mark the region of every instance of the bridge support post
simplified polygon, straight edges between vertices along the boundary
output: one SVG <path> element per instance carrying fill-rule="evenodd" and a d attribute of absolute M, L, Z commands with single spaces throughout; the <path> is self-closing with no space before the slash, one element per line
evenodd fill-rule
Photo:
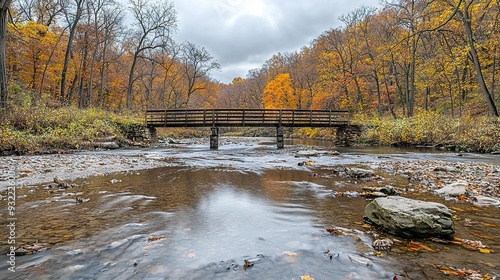
<path fill-rule="evenodd" d="M 283 127 L 279 126 L 277 128 L 276 126 L 277 136 L 277 148 L 279 149 L 283 149 L 284 147 L 284 131 Z"/>
<path fill-rule="evenodd" d="M 211 150 L 215 150 L 218 149 L 218 138 L 219 128 L 217 127 L 213 127 L 211 128 L 210 143 L 210 148 Z"/>
<path fill-rule="evenodd" d="M 151 139 L 151 142 L 155 142 L 157 139 L 157 131 L 155 127 L 149 126 L 151 127 L 148 127 L 150 139 Z"/>
<path fill-rule="evenodd" d="M 357 125 L 347 125 L 343 126 L 337 127 L 335 143 L 336 146 L 343 146 L 347 147 L 351 145 L 351 143 L 356 143 L 359 137 L 362 132 L 362 127 Z"/>
<path fill-rule="evenodd" d="M 349 137 L 348 126 L 341 126 L 336 128 L 336 134 L 335 145 L 338 146 L 345 146 L 345 147 L 349 146 Z"/>

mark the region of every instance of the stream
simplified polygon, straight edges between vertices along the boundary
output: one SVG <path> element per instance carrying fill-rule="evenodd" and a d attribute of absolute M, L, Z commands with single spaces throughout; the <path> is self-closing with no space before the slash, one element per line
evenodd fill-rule
<path fill-rule="evenodd" d="M 376 177 L 369 179 L 346 178 L 340 174 L 344 166 L 370 167 L 375 164 L 390 161 L 434 160 L 452 163 L 482 163 L 500 165 L 500 156 L 466 153 L 460 154 L 433 149 L 410 149 L 387 147 L 363 147 L 335 148 L 329 141 L 285 141 L 285 149 L 278 150 L 273 139 L 241 140 L 221 137 L 218 151 L 210 150 L 206 140 L 133 150 L 119 150 L 87 153 L 135 155 L 169 162 L 166 167 L 90 177 L 71 181 L 79 186 L 60 191 L 43 189 L 44 184 L 16 189 L 16 244 L 37 242 L 49 248 L 39 253 L 15 257 L 15 272 L 9 271 L 9 258 L 4 253 L 0 258 L 0 279 L 302 279 L 399 279 L 468 279 L 463 275 L 447 275 L 442 267 L 474 270 L 490 277 L 500 277 L 500 208 L 490 206 L 477 206 L 466 201 L 444 199 L 427 191 L 410 191 L 400 194 L 406 197 L 442 203 L 452 209 L 455 217 L 455 237 L 479 241 L 487 245 L 488 253 L 470 250 L 459 245 L 392 236 L 363 222 L 363 211 L 369 200 L 358 194 L 362 187 L 392 186 L 398 189 L 416 189 L 406 177 L 375 170 Z M 0 200 L 1 228 L 0 251 L 9 252 L 7 225 L 7 199 Z M 390 252 L 378 253 L 371 246 L 375 237 L 397 239 Z M 414 241 L 432 250 L 412 250 L 404 244 Z M 316 156 L 303 156 L 300 151 L 322 151 Z M 336 233 L 332 234 L 329 229 L 334 228 Z"/>

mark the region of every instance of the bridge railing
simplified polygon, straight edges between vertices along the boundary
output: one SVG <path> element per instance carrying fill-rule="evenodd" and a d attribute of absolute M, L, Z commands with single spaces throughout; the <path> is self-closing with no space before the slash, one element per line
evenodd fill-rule
<path fill-rule="evenodd" d="M 243 127 L 247 126 L 254 127 L 336 127 L 347 125 L 349 120 L 349 115 L 348 111 L 336 110 L 300 110 L 278 109 L 189 109 L 185 110 L 146 110 L 146 122 L 148 126 L 157 127 Z"/>

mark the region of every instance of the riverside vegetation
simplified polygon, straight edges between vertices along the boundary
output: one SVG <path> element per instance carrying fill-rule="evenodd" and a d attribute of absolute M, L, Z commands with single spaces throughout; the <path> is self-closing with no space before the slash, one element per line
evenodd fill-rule
<path fill-rule="evenodd" d="M 13 104 L 7 109 L 3 110 L 0 122 L 0 155 L 19 154 L 34 154 L 64 152 L 93 149 L 95 142 L 110 139 L 123 143 L 125 140 L 124 129 L 132 125 L 143 123 L 142 119 L 136 114 L 128 112 L 122 113 L 116 113 L 96 108 L 79 109 L 73 106 L 56 106 L 45 99 L 36 105 L 26 102 L 18 104 Z"/>
<path fill-rule="evenodd" d="M 19 105 L 13 105 L 2 113 L 4 117 L 0 121 L 0 154 L 33 154 L 63 152 L 94 149 L 93 143 L 103 139 L 114 139 L 119 142 L 125 143 L 125 136 L 122 129 L 128 126 L 144 123 L 143 117 L 136 113 L 128 112 L 117 113 L 95 108 L 80 109 L 72 106 L 64 107 L 52 106 L 46 102 L 36 105 L 29 104 Z M 475 117 L 467 116 L 459 118 L 452 118 L 433 112 L 421 111 L 411 118 L 393 119 L 387 119 L 359 114 L 354 117 L 353 122 L 362 126 L 363 130 L 356 144 L 363 145 L 434 146 L 460 151 L 488 153 L 500 151 L 500 118 L 494 118 L 483 116 Z M 289 136 L 298 138 L 335 139 L 335 129 L 318 129 L 304 128 L 293 131 Z M 183 138 L 188 137 L 203 137 L 207 135 L 203 129 L 169 129 L 159 131 L 159 137 Z M 232 131 L 226 134 L 231 135 L 253 136 L 257 135 L 266 136 L 266 132 L 253 129 L 243 129 L 239 131 Z"/>

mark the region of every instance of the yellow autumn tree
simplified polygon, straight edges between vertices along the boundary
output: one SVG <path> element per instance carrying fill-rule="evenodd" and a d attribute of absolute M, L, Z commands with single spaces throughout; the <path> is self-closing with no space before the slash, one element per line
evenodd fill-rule
<path fill-rule="evenodd" d="M 281 109 L 298 109 L 298 100 L 297 96 L 294 91 L 292 85 L 292 81 L 288 72 L 283 74 L 278 74 L 273 80 L 269 81 L 264 89 L 262 97 L 264 105 L 266 109 L 276 108 Z"/>

